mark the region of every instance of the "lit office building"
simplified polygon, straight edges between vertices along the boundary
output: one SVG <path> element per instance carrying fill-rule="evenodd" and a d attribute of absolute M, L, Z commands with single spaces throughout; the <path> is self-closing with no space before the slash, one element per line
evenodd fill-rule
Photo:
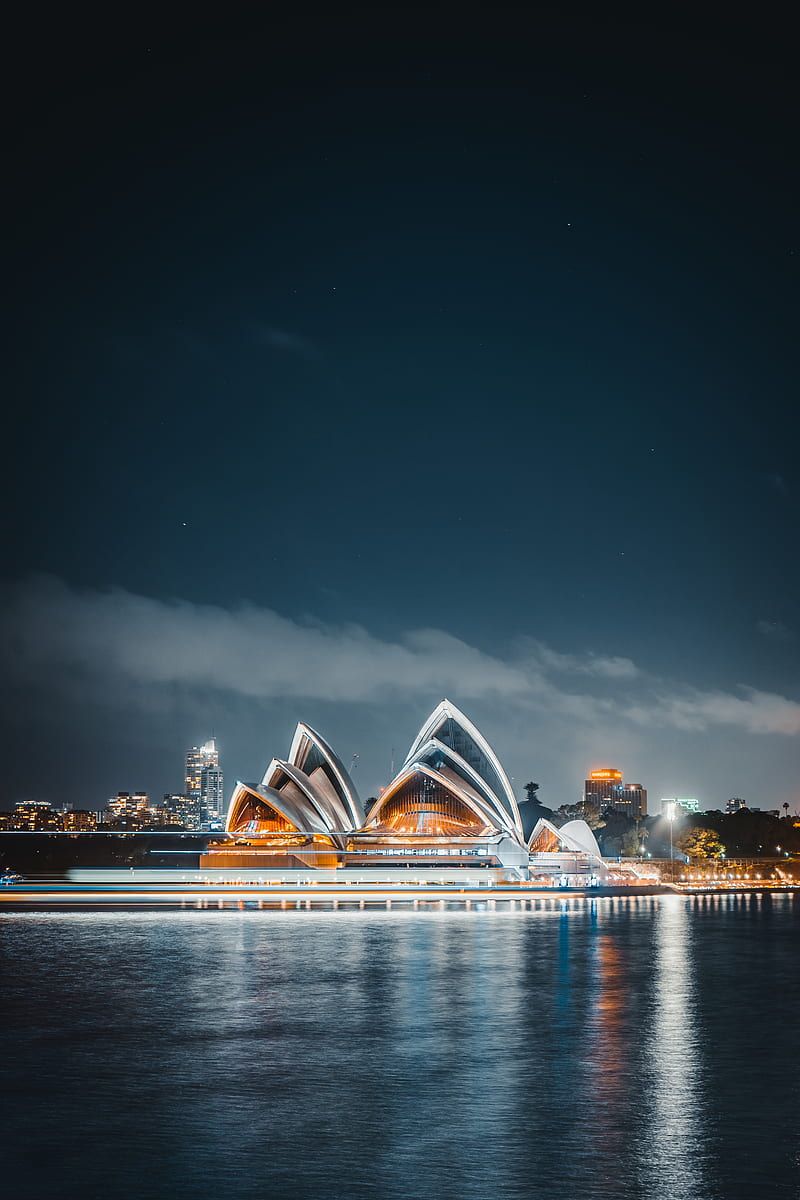
<path fill-rule="evenodd" d="M 624 784 L 623 773 L 617 769 L 607 767 L 593 771 L 585 781 L 584 798 L 586 804 L 602 810 L 609 809 L 625 814 L 636 820 L 647 816 L 647 790 L 640 784 Z"/>
<path fill-rule="evenodd" d="M 56 811 L 49 802 L 37 801 L 24 801 L 16 804 L 12 815 L 11 828 L 20 831 L 37 831 L 58 830 L 62 828 L 61 814 Z"/>
<path fill-rule="evenodd" d="M 616 793 L 610 806 L 613 811 L 621 812 L 635 820 L 639 820 L 647 815 L 647 790 L 640 784 L 627 784 L 623 783 Z"/>
<path fill-rule="evenodd" d="M 210 764 L 203 768 L 201 775 L 201 810 L 204 815 L 203 820 L 208 822 L 211 827 L 222 828 L 225 816 L 224 795 L 224 784 L 223 773 L 218 765 Z"/>
<path fill-rule="evenodd" d="M 585 780 L 584 797 L 585 803 L 600 809 L 607 807 L 611 804 L 615 789 L 623 784 L 623 773 L 615 768 L 603 768 L 591 772 L 589 777 Z"/>
<path fill-rule="evenodd" d="M 98 821 L 97 814 L 91 811 L 67 809 L 61 815 L 62 826 L 65 831 L 78 832 L 92 832 L 97 829 Z"/>
<path fill-rule="evenodd" d="M 109 820 L 113 821 L 124 820 L 142 816 L 149 808 L 149 797 L 147 792 L 120 792 L 108 801 L 106 808 Z"/>
<path fill-rule="evenodd" d="M 661 798 L 661 811 L 662 815 L 666 815 L 671 812 L 674 815 L 678 815 L 682 812 L 693 814 L 700 811 L 699 800 L 692 798 L 683 798 L 673 797 L 673 798 Z"/>
<path fill-rule="evenodd" d="M 174 819 L 174 823 L 182 825 L 185 829 L 195 829 L 200 826 L 199 801 L 182 793 L 165 793 L 163 796 L 162 809 Z"/>
<path fill-rule="evenodd" d="M 184 823 L 178 814 L 164 807 L 154 807 L 149 809 L 142 827 L 147 828 L 167 830 L 170 829 L 185 829 Z"/>
<path fill-rule="evenodd" d="M 200 746 L 191 747 L 186 754 L 185 793 L 190 802 L 189 808 L 191 825 L 187 822 L 188 827 L 195 827 L 207 823 L 213 825 L 222 823 L 224 816 L 224 785 L 223 774 L 220 768 L 218 750 L 215 737 Z"/>

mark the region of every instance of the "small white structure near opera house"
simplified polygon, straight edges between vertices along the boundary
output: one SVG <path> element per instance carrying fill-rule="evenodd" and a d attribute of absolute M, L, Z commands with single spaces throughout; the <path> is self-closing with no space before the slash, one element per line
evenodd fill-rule
<path fill-rule="evenodd" d="M 528 843 L 530 858 L 530 880 L 562 886 L 598 886 L 608 881 L 608 870 L 593 832 L 584 820 L 571 820 L 559 828 L 543 818 L 537 822 Z"/>

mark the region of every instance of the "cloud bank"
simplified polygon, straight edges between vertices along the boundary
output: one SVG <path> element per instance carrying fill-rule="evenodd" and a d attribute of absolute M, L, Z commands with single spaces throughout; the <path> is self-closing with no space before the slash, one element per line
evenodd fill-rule
<path fill-rule="evenodd" d="M 645 727 L 700 732 L 719 726 L 759 735 L 796 736 L 800 731 L 800 702 L 743 685 L 733 691 L 700 690 L 650 675 L 627 658 L 593 653 L 562 653 L 532 639 L 521 639 L 503 656 L 489 654 L 440 629 L 411 630 L 387 641 L 358 626 L 293 621 L 268 608 L 247 604 L 232 609 L 136 595 L 124 590 L 78 590 L 52 578 L 36 577 L 2 592 L 3 665 L 10 684 L 69 694 L 73 699 L 108 697 L 110 703 L 149 705 L 168 689 L 209 690 L 258 701 L 301 699 L 358 704 L 447 694 L 457 701 L 488 700 L 586 723 L 625 723 L 632 729 Z"/>

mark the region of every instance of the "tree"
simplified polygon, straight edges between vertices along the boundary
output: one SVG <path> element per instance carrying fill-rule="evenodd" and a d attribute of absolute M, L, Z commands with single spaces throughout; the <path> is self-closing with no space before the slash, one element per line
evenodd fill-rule
<path fill-rule="evenodd" d="M 526 795 L 520 806 L 520 814 L 523 826 L 523 833 L 527 840 L 539 819 L 544 818 L 552 821 L 554 817 L 553 811 L 542 804 L 537 794 L 540 785 L 535 782 L 530 782 L 523 787 Z"/>
<path fill-rule="evenodd" d="M 624 857 L 637 857 L 641 856 L 643 843 L 642 839 L 645 834 L 641 834 L 635 827 L 626 831 L 622 837 L 621 842 L 621 855 Z"/>
<path fill-rule="evenodd" d="M 602 813 L 602 818 L 595 826 L 597 833 L 597 838 L 604 856 L 609 857 L 615 857 L 622 854 L 622 846 L 623 840 L 631 830 L 635 830 L 635 825 L 631 818 L 626 814 L 608 808 Z"/>
<path fill-rule="evenodd" d="M 784 802 L 782 806 L 784 811 L 784 818 L 785 820 L 788 816 L 789 806 L 789 802 Z"/>
<path fill-rule="evenodd" d="M 561 823 L 571 820 L 580 819 L 585 820 L 590 829 L 596 830 L 602 828 L 606 823 L 601 814 L 600 808 L 592 804 L 579 803 L 577 804 L 563 805 L 555 812 Z"/>
<path fill-rule="evenodd" d="M 686 830 L 677 840 L 676 846 L 691 859 L 701 860 L 718 857 L 725 852 L 725 848 L 716 832 L 712 829 L 700 827 Z"/>

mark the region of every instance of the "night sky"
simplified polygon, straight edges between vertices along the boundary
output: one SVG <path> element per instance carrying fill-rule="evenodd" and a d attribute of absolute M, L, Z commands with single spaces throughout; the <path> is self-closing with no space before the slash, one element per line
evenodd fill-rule
<path fill-rule="evenodd" d="M 6 63 L 7 277 L 4 470 L 2 806 L 30 797 L 97 809 L 118 789 L 179 790 L 184 747 L 216 733 L 228 784 L 258 777 L 272 754 L 284 756 L 297 718 L 316 724 L 349 763 L 364 796 L 375 793 L 433 705 L 446 694 L 481 725 L 519 787 L 533 777 L 551 807 L 577 799 L 587 769 L 610 763 L 659 796 L 694 796 L 710 808 L 737 794 L 764 808 L 800 803 L 800 566 L 798 562 L 797 115 L 794 51 L 786 28 L 645 15 L 629 20 L 466 8 L 249 15 L 224 26 L 133 17 L 114 27 L 75 17 L 18 31 Z"/>

